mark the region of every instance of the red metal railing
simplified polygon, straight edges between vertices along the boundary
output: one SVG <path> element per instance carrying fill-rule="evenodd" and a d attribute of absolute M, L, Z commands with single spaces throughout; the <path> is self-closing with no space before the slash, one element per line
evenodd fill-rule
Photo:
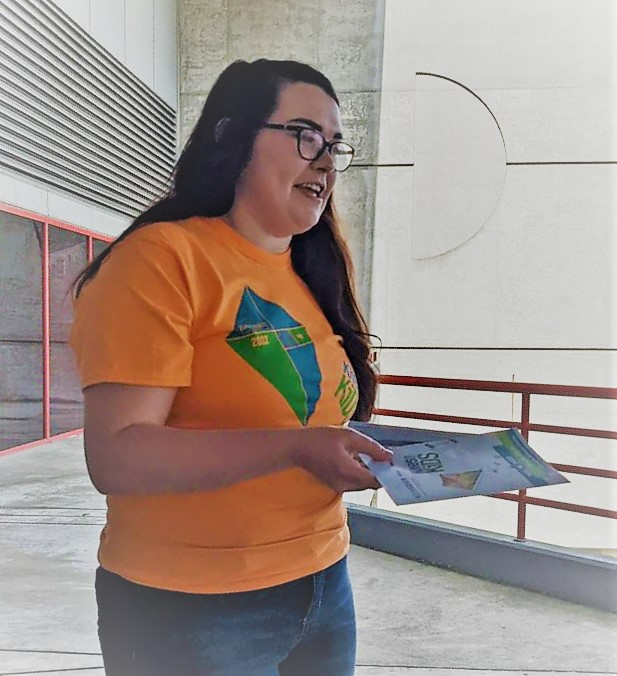
<path fill-rule="evenodd" d="M 412 387 L 520 394 L 522 398 L 520 421 L 515 421 L 459 416 L 380 408 L 373 410 L 376 415 L 411 419 L 502 428 L 518 428 L 524 438 L 528 440 L 530 431 L 542 432 L 617 440 L 617 431 L 541 424 L 530 421 L 531 395 L 545 395 L 594 399 L 617 400 L 617 388 L 550 385 L 540 384 L 470 380 L 388 375 L 380 375 L 380 385 L 392 385 Z M 521 540 L 525 539 L 526 513 L 527 504 L 575 512 L 607 518 L 617 519 L 617 511 L 571 503 L 530 497 L 523 489 L 517 495 L 509 493 L 501 493 L 490 496 L 500 499 L 518 502 L 517 531 L 517 538 Z M 564 472 L 604 478 L 617 479 L 617 472 L 604 469 L 555 463 L 551 463 L 554 468 Z"/>
<path fill-rule="evenodd" d="M 108 242 L 114 239 L 65 222 L 9 205 L 0 203 L 0 213 L 6 213 L 37 222 L 41 225 L 42 238 L 42 262 L 41 267 L 42 289 L 42 396 L 43 418 L 42 438 L 38 440 L 0 451 L 0 456 L 9 454 L 47 442 L 53 439 L 60 439 L 78 433 L 79 429 L 55 435 L 51 435 L 51 339 L 50 306 L 50 267 L 49 244 L 49 226 L 77 233 L 86 236 L 87 261 L 91 261 L 93 257 L 93 240 Z"/>

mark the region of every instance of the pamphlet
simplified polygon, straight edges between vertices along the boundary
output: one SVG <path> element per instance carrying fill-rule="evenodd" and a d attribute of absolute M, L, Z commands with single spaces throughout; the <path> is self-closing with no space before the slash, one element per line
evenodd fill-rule
<path fill-rule="evenodd" d="M 476 495 L 490 495 L 503 491 L 524 489 L 568 482 L 569 481 L 542 459 L 527 443 L 517 429 L 511 429 L 483 434 L 448 433 L 364 423 L 351 423 L 353 428 L 374 439 L 393 452 L 392 463 L 375 461 L 366 454 L 359 454 L 360 458 L 375 476 L 395 503 L 400 505 Z"/>

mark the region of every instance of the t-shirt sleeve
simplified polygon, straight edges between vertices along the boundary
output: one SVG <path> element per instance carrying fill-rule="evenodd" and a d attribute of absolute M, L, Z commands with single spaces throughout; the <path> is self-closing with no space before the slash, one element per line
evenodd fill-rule
<path fill-rule="evenodd" d="M 176 252 L 164 241 L 154 241 L 136 232 L 114 248 L 94 278 L 84 286 L 74 308 L 75 312 L 70 341 L 76 355 L 82 387 L 103 382 L 170 387 L 189 386 L 191 382 L 193 351 L 191 340 L 193 313 L 186 270 Z"/>

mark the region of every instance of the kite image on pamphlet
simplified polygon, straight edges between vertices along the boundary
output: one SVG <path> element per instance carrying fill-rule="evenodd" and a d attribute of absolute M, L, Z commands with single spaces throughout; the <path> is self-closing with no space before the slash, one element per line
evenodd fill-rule
<path fill-rule="evenodd" d="M 454 474 L 441 474 L 442 485 L 462 488 L 471 491 L 473 491 L 483 470 L 476 470 L 478 471 L 465 472 Z"/>

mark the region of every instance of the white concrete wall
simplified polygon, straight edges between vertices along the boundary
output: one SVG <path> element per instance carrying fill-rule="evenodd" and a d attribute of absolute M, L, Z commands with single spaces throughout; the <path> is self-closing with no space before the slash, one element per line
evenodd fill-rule
<path fill-rule="evenodd" d="M 56 5 L 85 30 L 116 58 L 174 109 L 178 108 L 176 20 L 176 0 L 52 0 Z M 48 188 L 41 184 L 24 178 L 17 174 L 0 171 L 0 201 L 15 206 L 110 236 L 115 236 L 122 232 L 132 219 L 56 190 Z"/>
<path fill-rule="evenodd" d="M 380 169 L 377 199 L 375 270 L 385 271 L 373 285 L 373 324 L 387 344 L 530 347 L 614 347 L 616 336 L 610 321 L 615 289 L 611 268 L 614 255 L 614 198 L 617 176 L 614 164 L 577 164 L 617 159 L 614 55 L 611 40 L 617 36 L 616 5 L 608 0 L 589 3 L 582 0 L 469 0 L 463 4 L 452 0 L 390 0 L 387 4 L 379 164 L 401 162 L 416 166 Z M 413 128 L 420 81 L 415 72 L 438 73 L 463 83 L 487 103 L 503 131 L 507 156 L 506 181 L 486 222 L 477 222 L 475 236 L 443 255 L 417 260 L 413 250 L 414 229 L 427 227 L 413 222 L 414 202 L 423 200 L 435 214 L 441 203 L 452 200 L 453 184 L 434 182 L 423 193 L 414 192 L 414 177 L 429 158 L 416 156 L 415 147 L 437 122 L 424 120 L 422 128 Z M 456 123 L 461 103 L 454 94 L 441 102 L 452 125 Z M 475 207 L 475 196 L 464 196 L 455 203 L 461 221 Z M 461 165 L 466 158 L 453 153 L 440 159 Z M 473 145 L 479 154 L 485 152 L 485 139 L 478 137 Z M 550 162 L 541 166 L 513 166 L 519 162 Z M 405 291 L 405 312 L 400 312 L 400 292 Z M 457 222 L 442 225 L 456 230 Z"/>
<path fill-rule="evenodd" d="M 511 348 L 503 350 L 426 350 L 383 352 L 382 371 L 426 376 L 607 386 L 617 386 L 616 280 L 615 191 L 617 184 L 616 59 L 617 5 L 610 0 L 466 0 L 387 0 L 386 11 L 374 244 L 370 327 L 389 346 Z M 530 519 L 530 537 L 571 546 L 603 548 L 617 547 L 616 522 L 535 508 Z M 401 395 L 401 388 L 382 388 L 382 405 L 441 413 L 511 419 L 511 400 L 420 391 Z M 410 509 L 417 514 L 513 534 L 514 504 L 476 498 Z M 617 448 L 613 442 L 532 435 L 531 442 L 551 461 L 614 468 Z M 531 413 L 538 423 L 559 419 L 565 425 L 615 427 L 616 412 L 612 406 L 540 399 Z M 615 481 L 574 477 L 572 486 L 542 489 L 538 496 L 617 508 Z M 530 351 L 517 348 L 560 348 L 564 351 Z"/>

